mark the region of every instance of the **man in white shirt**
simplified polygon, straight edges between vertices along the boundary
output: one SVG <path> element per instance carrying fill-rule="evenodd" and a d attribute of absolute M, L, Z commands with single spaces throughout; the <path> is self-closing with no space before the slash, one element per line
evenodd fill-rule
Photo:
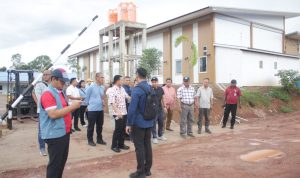
<path fill-rule="evenodd" d="M 212 109 L 213 99 L 213 92 L 211 88 L 209 86 L 209 79 L 207 78 L 206 77 L 203 81 L 203 86 L 199 87 L 199 88 L 196 95 L 196 102 L 197 108 L 199 108 L 198 128 L 198 134 L 201 134 L 202 128 L 202 120 L 204 114 L 205 120 L 205 132 L 211 134 L 209 127 L 210 119 L 209 121 L 210 110 Z"/>
<path fill-rule="evenodd" d="M 66 93 L 67 96 L 69 101 L 69 105 L 71 105 L 73 100 L 82 100 L 82 96 L 81 98 L 78 88 L 76 87 L 78 84 L 76 78 L 71 78 L 70 81 L 70 86 L 67 88 Z M 78 124 L 79 113 L 79 109 L 77 109 L 72 112 L 72 118 L 74 121 L 73 125 L 75 130 L 72 129 L 72 132 L 77 131 L 81 131 L 81 129 L 79 129 Z"/>

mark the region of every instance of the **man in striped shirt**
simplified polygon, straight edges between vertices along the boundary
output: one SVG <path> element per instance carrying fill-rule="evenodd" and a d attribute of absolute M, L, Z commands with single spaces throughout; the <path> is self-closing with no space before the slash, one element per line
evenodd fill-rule
<path fill-rule="evenodd" d="M 183 84 L 177 91 L 177 97 L 180 101 L 180 108 L 181 113 L 180 118 L 180 134 L 184 139 L 186 136 L 186 134 L 191 137 L 194 137 L 192 129 L 192 127 L 194 120 L 195 100 L 195 89 L 190 84 L 190 78 L 188 77 L 184 77 L 183 80 Z"/>

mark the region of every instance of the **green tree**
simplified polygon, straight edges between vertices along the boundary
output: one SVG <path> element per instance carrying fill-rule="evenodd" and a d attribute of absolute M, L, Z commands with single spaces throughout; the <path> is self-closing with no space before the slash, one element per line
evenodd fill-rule
<path fill-rule="evenodd" d="M 69 58 L 67 61 L 67 66 L 68 64 L 69 68 L 72 72 L 76 72 L 78 77 L 79 75 L 79 73 L 81 69 L 80 65 L 78 63 L 77 58 Z"/>
<path fill-rule="evenodd" d="M 155 48 L 150 48 L 143 50 L 143 51 L 141 59 L 138 64 L 138 67 L 141 67 L 147 70 L 148 76 L 146 77 L 150 78 L 152 73 L 157 70 L 159 69 L 161 62 L 160 58 L 162 57 L 162 52 Z"/>
<path fill-rule="evenodd" d="M 197 63 L 198 56 L 198 52 L 197 47 L 194 42 L 189 39 L 190 38 L 185 35 L 182 35 L 177 38 L 176 39 L 175 43 L 175 47 L 178 47 L 181 43 L 185 42 L 189 45 L 191 46 L 192 54 L 189 58 L 190 62 L 193 65 L 191 66 L 195 66 Z"/>
<path fill-rule="evenodd" d="M 10 68 L 14 69 L 18 69 L 21 63 L 22 56 L 20 55 L 22 54 L 17 53 L 13 55 L 12 55 L 11 59 L 12 65 Z"/>
<path fill-rule="evenodd" d="M 0 72 L 6 72 L 7 70 L 7 68 L 5 66 L 0 68 Z"/>
<path fill-rule="evenodd" d="M 36 70 L 40 72 L 42 72 L 47 66 L 51 64 L 51 60 L 49 56 L 45 55 L 41 55 L 37 57 L 32 61 L 28 63 L 28 68 L 32 70 Z"/>
<path fill-rule="evenodd" d="M 279 70 L 277 74 L 274 75 L 277 76 L 280 78 L 280 82 L 284 89 L 290 93 L 292 93 L 295 89 L 296 91 L 296 83 L 298 79 L 299 75 L 298 71 L 294 70 Z"/>

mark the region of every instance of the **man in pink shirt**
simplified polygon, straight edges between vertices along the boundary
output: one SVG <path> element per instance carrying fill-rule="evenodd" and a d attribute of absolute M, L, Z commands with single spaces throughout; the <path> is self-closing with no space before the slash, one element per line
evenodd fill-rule
<path fill-rule="evenodd" d="M 173 109 L 175 108 L 176 104 L 176 91 L 174 87 L 172 87 L 172 80 L 171 78 L 167 78 L 166 81 L 166 85 L 163 87 L 162 87 L 164 91 L 163 100 L 165 108 L 166 106 L 165 110 L 168 112 L 165 115 L 166 126 L 166 130 L 173 131 L 170 127 L 173 114 Z"/>

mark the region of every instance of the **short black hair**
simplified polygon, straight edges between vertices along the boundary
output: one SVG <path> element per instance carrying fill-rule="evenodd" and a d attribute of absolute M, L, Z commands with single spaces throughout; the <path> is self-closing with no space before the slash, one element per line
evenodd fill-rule
<path fill-rule="evenodd" d="M 73 81 L 77 79 L 75 78 L 71 78 L 70 80 L 70 84 L 72 84 Z"/>
<path fill-rule="evenodd" d="M 172 83 L 172 79 L 171 78 L 167 78 L 166 81 L 166 83 L 169 79 Z"/>
<path fill-rule="evenodd" d="M 147 76 L 147 70 L 143 68 L 142 69 L 141 67 L 137 69 L 136 72 L 136 73 L 140 78 L 145 79 Z"/>
<path fill-rule="evenodd" d="M 115 75 L 113 80 L 113 84 L 114 84 L 118 81 L 121 80 L 122 76 L 120 75 Z"/>

